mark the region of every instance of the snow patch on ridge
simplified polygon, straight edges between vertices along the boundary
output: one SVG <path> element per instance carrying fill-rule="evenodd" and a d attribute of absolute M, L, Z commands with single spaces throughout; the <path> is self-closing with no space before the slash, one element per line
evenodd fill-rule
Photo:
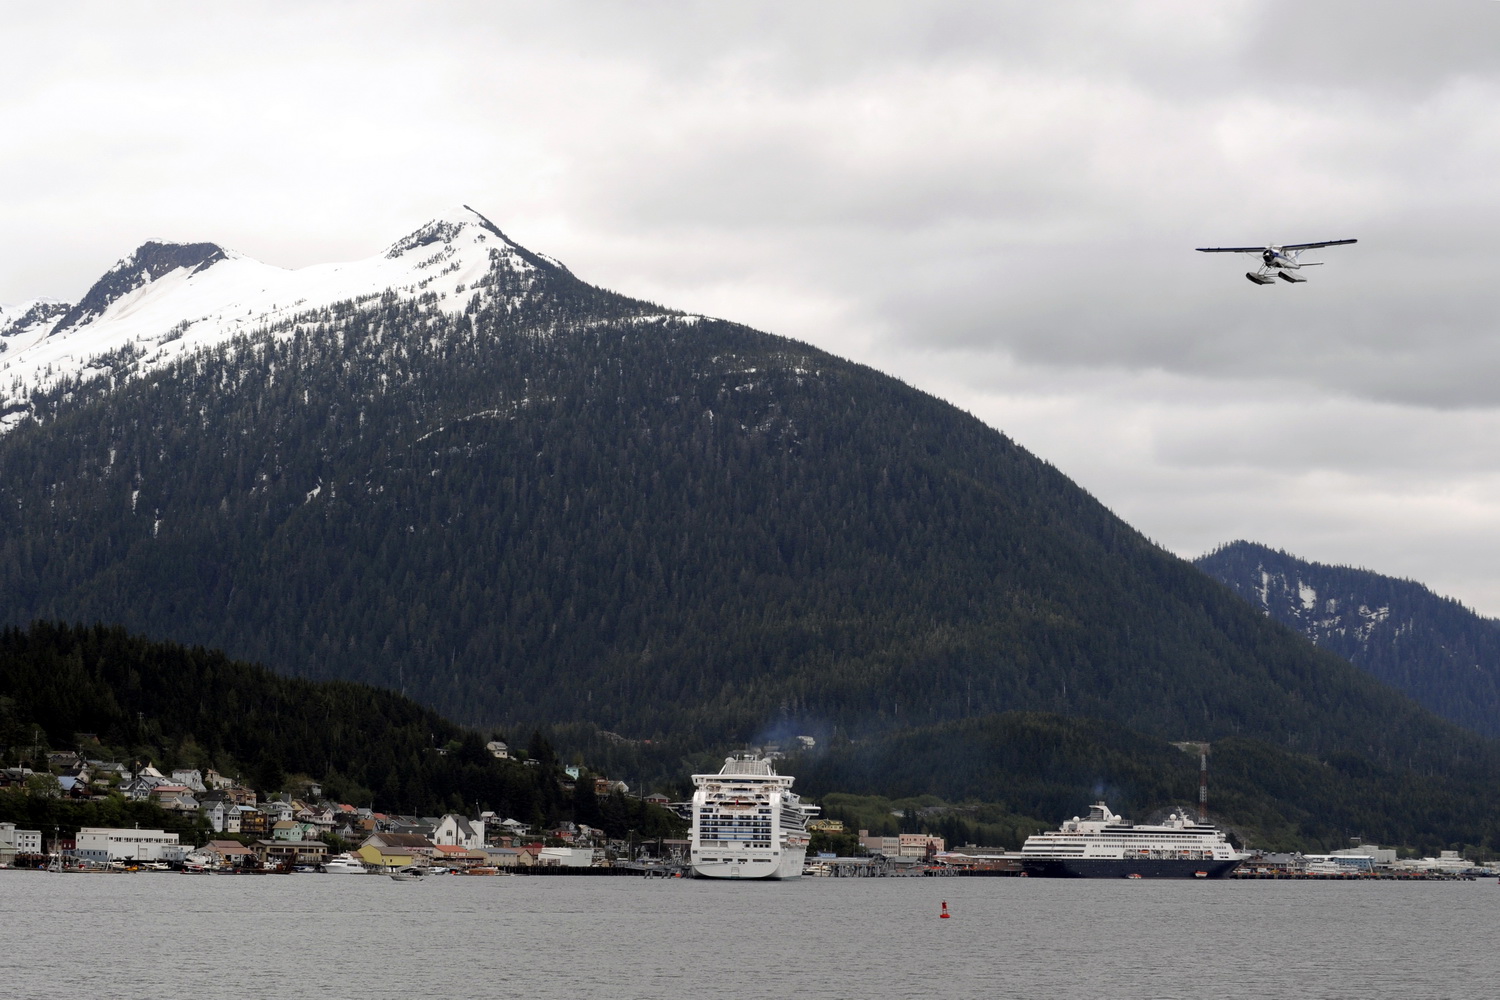
<path fill-rule="evenodd" d="M 1315 589 L 1299 581 L 1298 588 L 1299 597 L 1304 611 L 1311 611 L 1315 608 L 1317 600 L 1317 593 Z"/>
<path fill-rule="evenodd" d="M 41 320 L 22 326 L 20 320 L 37 312 L 38 300 L 0 309 L 0 434 L 26 420 L 29 396 L 73 378 L 102 374 L 140 375 L 189 355 L 341 303 L 374 303 L 389 291 L 434 312 L 460 315 L 478 293 L 474 286 L 496 269 L 507 270 L 534 283 L 539 270 L 567 270 L 516 245 L 480 214 L 464 206 L 448 212 L 397 241 L 377 256 L 346 263 L 319 264 L 289 271 L 212 244 L 170 244 L 151 240 L 115 265 L 77 305 L 51 303 Z"/>

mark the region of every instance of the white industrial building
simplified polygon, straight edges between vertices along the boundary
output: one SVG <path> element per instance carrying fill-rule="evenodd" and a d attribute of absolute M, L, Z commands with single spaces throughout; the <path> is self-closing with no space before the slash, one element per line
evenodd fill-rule
<path fill-rule="evenodd" d="M 18 829 L 13 822 L 0 823 L 0 862 L 12 863 L 17 855 L 42 854 L 42 836 L 40 831 Z"/>
<path fill-rule="evenodd" d="M 139 829 L 90 828 L 84 827 L 77 834 L 75 854 L 87 860 L 102 862 L 122 860 L 156 861 L 176 859 L 181 856 L 178 834 L 161 830 Z"/>

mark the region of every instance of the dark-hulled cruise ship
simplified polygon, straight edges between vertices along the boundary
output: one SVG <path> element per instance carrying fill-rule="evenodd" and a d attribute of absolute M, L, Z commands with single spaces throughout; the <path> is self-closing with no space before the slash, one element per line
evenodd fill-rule
<path fill-rule="evenodd" d="M 1232 871 L 1247 855 L 1236 851 L 1219 828 L 1190 819 L 1185 811 L 1174 812 L 1161 826 L 1138 826 L 1111 812 L 1104 802 L 1094 803 L 1086 818 L 1073 817 L 1057 831 L 1033 835 L 1023 845 L 1021 861 L 1024 872 L 1029 876 L 1101 878 L 1220 878 Z"/>

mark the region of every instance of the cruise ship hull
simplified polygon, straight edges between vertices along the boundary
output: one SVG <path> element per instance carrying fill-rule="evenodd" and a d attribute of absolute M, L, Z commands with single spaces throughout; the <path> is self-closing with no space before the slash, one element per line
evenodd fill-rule
<path fill-rule="evenodd" d="M 1035 877 L 1070 878 L 1123 878 L 1136 877 L 1154 879 L 1222 878 L 1238 866 L 1240 860 L 1199 860 L 1165 859 L 1143 860 L 1060 858 L 1023 858 L 1021 863 L 1025 875 Z"/>
<path fill-rule="evenodd" d="M 691 866 L 695 876 L 701 878 L 736 880 L 783 880 L 801 877 L 805 862 L 805 850 L 785 851 L 780 858 L 753 860 L 745 864 L 735 862 L 696 863 Z"/>

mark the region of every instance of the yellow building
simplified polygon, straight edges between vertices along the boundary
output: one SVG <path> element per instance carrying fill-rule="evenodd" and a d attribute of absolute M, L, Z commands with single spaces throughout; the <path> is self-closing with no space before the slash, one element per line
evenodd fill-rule
<path fill-rule="evenodd" d="M 354 853 L 367 865 L 377 870 L 404 867 L 415 863 L 428 864 L 436 853 L 436 847 L 424 836 L 414 834 L 374 833 Z"/>
<path fill-rule="evenodd" d="M 415 863 L 417 858 L 409 849 L 376 845 L 368 842 L 354 852 L 364 864 L 376 869 L 386 868 L 393 869 L 409 866 Z"/>

